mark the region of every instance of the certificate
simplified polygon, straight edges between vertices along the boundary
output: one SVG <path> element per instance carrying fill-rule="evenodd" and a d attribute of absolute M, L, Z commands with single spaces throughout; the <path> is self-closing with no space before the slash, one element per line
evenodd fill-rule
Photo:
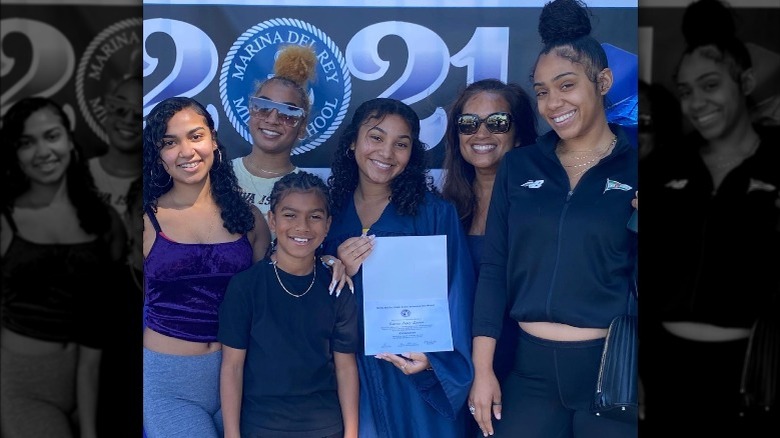
<path fill-rule="evenodd" d="M 453 345 L 448 300 L 447 245 L 446 235 L 430 236 L 412 236 L 376 237 L 376 245 L 362 267 L 365 355 L 373 355 L 384 352 L 391 353 L 453 351 Z"/>

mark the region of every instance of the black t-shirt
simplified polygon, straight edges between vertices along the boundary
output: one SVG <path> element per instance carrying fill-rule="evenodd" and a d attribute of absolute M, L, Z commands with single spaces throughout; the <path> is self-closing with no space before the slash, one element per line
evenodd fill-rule
<path fill-rule="evenodd" d="M 339 432 L 343 427 L 337 389 L 333 352 L 354 353 L 358 345 L 357 310 L 354 298 L 347 286 L 338 297 L 329 294 L 328 288 L 332 274 L 319 263 L 315 263 L 316 279 L 313 286 L 305 295 L 294 297 L 282 288 L 269 259 L 264 259 L 232 278 L 219 311 L 218 340 L 228 347 L 247 350 L 244 368 L 241 419 L 241 433 L 293 437 L 320 437 Z M 292 275 L 278 269 L 279 278 L 289 292 L 298 295 L 306 291 L 312 281 L 312 275 L 300 276 Z"/>

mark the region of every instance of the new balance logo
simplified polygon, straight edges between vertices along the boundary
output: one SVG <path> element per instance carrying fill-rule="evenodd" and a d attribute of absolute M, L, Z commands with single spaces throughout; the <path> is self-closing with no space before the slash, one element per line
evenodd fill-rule
<path fill-rule="evenodd" d="M 521 186 L 536 189 L 541 187 L 544 182 L 544 180 L 528 180 L 527 182 L 522 184 Z"/>

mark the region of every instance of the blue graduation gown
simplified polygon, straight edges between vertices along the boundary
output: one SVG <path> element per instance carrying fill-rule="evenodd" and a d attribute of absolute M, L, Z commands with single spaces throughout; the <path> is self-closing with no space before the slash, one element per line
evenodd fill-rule
<path fill-rule="evenodd" d="M 464 437 L 467 419 L 465 405 L 474 375 L 471 357 L 471 321 L 476 281 L 467 241 L 453 205 L 434 194 L 427 193 L 424 203 L 419 206 L 416 216 L 401 216 L 390 203 L 368 233 L 378 237 L 397 236 L 447 235 L 448 271 L 448 299 L 452 329 L 454 352 L 425 353 L 433 369 L 407 376 L 390 363 L 363 353 L 363 312 L 362 267 L 354 277 L 361 340 L 357 357 L 360 385 L 360 415 L 359 436 L 363 438 L 384 437 L 390 438 L 405 437 Z M 350 237 L 358 236 L 362 233 L 361 224 L 351 197 L 349 201 L 334 217 L 325 244 L 326 254 L 337 254 L 337 246 Z"/>

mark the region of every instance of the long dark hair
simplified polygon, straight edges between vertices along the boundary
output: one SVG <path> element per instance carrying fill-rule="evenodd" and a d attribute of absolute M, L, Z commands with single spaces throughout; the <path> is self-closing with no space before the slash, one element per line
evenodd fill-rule
<path fill-rule="evenodd" d="M 40 97 L 27 97 L 16 102 L 7 112 L 3 118 L 1 135 L 3 146 L 0 150 L 0 175 L 2 187 L 2 210 L 10 214 L 17 198 L 30 189 L 31 183 L 20 167 L 17 152 L 20 145 L 19 141 L 24 131 L 25 123 L 32 114 L 43 109 L 50 109 L 59 117 L 73 146 L 70 156 L 71 161 L 65 173 L 67 195 L 76 210 L 80 227 L 85 231 L 92 234 L 102 234 L 109 231 L 111 221 L 109 207 L 99 196 L 92 175 L 84 158 L 84 152 L 79 144 L 75 141 L 69 118 L 58 103 L 48 98 Z"/>
<path fill-rule="evenodd" d="M 552 53 L 573 63 L 578 63 L 584 67 L 587 77 L 594 85 L 594 90 L 598 83 L 598 76 L 601 71 L 609 66 L 606 52 L 598 41 L 589 35 L 591 31 L 590 10 L 581 0 L 555 0 L 543 6 L 538 25 L 538 32 L 541 38 L 543 45 L 532 70 L 535 72 L 540 56 Z M 604 108 L 609 107 L 608 100 L 605 94 L 602 100 Z M 530 77 L 533 83 L 533 72 Z"/>
<path fill-rule="evenodd" d="M 463 108 L 470 99 L 481 93 L 489 93 L 501 96 L 509 105 L 514 127 L 514 137 L 511 142 L 520 146 L 526 146 L 534 143 L 537 136 L 537 121 L 530 97 L 521 86 L 515 83 L 505 83 L 497 79 L 483 79 L 467 86 L 459 95 L 450 108 L 448 114 L 447 132 L 445 138 L 445 155 L 443 167 L 442 195 L 456 206 L 460 220 L 466 230 L 470 229 L 477 202 L 476 195 L 473 188 L 473 182 L 475 178 L 475 167 L 464 159 L 460 150 L 460 140 L 457 124 L 457 118 L 463 112 Z"/>
<path fill-rule="evenodd" d="M 428 172 L 424 144 L 419 140 L 420 130 L 419 118 L 412 108 L 400 101 L 388 98 L 375 98 L 364 102 L 357 108 L 350 122 L 341 135 L 339 145 L 335 152 L 328 183 L 334 216 L 338 214 L 357 187 L 359 180 L 359 172 L 354 154 L 349 147 L 357 141 L 359 130 L 362 125 L 380 121 L 388 115 L 397 115 L 404 119 L 410 128 L 412 140 L 410 160 L 403 172 L 391 181 L 391 202 L 401 215 L 415 215 L 419 204 L 423 202 L 426 191 L 438 193 Z"/>
<path fill-rule="evenodd" d="M 231 164 L 226 160 L 227 154 L 224 147 L 217 139 L 213 119 L 203 106 L 194 99 L 186 97 L 173 97 L 162 101 L 155 106 L 146 118 L 146 125 L 143 131 L 143 202 L 144 210 L 156 211 L 158 198 L 173 188 L 173 182 L 160 157 L 163 137 L 167 130 L 167 124 L 176 113 L 185 109 L 191 109 L 204 118 L 218 147 L 214 152 L 214 161 L 209 173 L 211 184 L 211 194 L 220 209 L 225 228 L 232 233 L 246 233 L 254 228 L 254 217 L 249 203 L 243 198 Z"/>

